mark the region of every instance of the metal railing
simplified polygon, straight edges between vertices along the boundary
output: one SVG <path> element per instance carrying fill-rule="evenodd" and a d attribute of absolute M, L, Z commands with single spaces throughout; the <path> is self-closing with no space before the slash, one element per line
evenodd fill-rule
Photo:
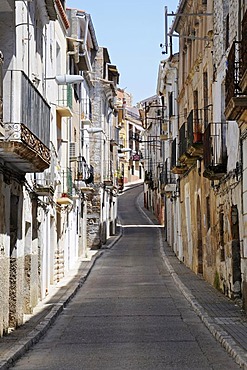
<path fill-rule="evenodd" d="M 187 119 L 187 140 L 188 146 L 198 143 L 202 143 L 202 121 L 201 116 L 202 110 L 195 109 L 197 110 L 191 110 Z"/>
<path fill-rule="evenodd" d="M 204 149 L 203 156 L 204 164 L 205 168 L 214 168 L 220 165 L 226 166 L 227 162 L 226 141 L 226 133 L 227 123 L 223 122 L 216 122 L 212 123 L 209 123 L 207 127 L 204 132 Z"/>
<path fill-rule="evenodd" d="M 225 84 L 226 92 L 226 99 L 225 97 L 226 106 L 228 105 L 231 99 L 231 98 L 236 97 L 242 95 L 241 90 L 239 84 L 242 77 L 242 73 L 240 68 L 241 62 L 241 43 L 236 41 L 233 43 L 229 53 L 227 61 L 226 80 Z"/>
<path fill-rule="evenodd" d="M 165 185 L 170 184 L 174 184 L 176 183 L 176 179 L 175 174 L 174 175 L 171 171 L 170 164 L 169 165 L 170 160 L 166 159 L 164 167 L 162 172 L 161 173 L 160 181 Z"/>
<path fill-rule="evenodd" d="M 23 71 L 13 70 L 9 70 L 5 72 L 3 83 L 3 124 L 23 124 L 47 147 L 49 147 L 50 139 L 50 107 L 48 104 Z"/>
<path fill-rule="evenodd" d="M 185 121 L 179 130 L 179 157 L 183 155 L 186 151 L 188 147 L 187 142 L 186 127 L 187 123 Z"/>
<path fill-rule="evenodd" d="M 68 107 L 71 109 L 72 109 L 72 105 L 73 97 L 72 99 L 73 90 L 71 86 L 72 85 L 61 85 L 59 86 L 58 87 L 58 98 L 57 102 L 58 106 L 64 107 Z"/>
<path fill-rule="evenodd" d="M 196 144 L 202 144 L 203 140 L 202 125 L 202 120 L 200 116 L 202 112 L 202 110 L 197 109 L 199 110 L 191 110 L 191 111 L 187 118 L 187 122 L 183 123 L 179 130 L 179 157 L 186 153 L 189 147 Z"/>
<path fill-rule="evenodd" d="M 245 72 L 247 71 L 247 36 L 246 38 L 247 32 L 247 11 L 246 11 L 243 18 L 242 23 L 242 31 L 241 50 L 241 54 L 240 61 L 241 59 L 240 68 L 240 74 L 243 78 Z"/>
<path fill-rule="evenodd" d="M 72 172 L 71 168 L 65 168 L 67 169 L 63 169 L 61 174 L 62 176 L 62 194 L 66 194 L 67 195 L 72 196 L 73 186 L 72 176 Z"/>

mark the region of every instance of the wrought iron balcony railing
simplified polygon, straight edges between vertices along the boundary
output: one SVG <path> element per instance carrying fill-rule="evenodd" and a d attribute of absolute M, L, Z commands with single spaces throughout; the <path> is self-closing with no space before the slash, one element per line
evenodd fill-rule
<path fill-rule="evenodd" d="M 187 169 L 187 166 L 182 164 L 178 161 L 178 154 L 179 156 L 178 150 L 177 139 L 175 138 L 172 143 L 171 163 L 171 170 L 173 174 L 180 174 L 184 173 Z"/>
<path fill-rule="evenodd" d="M 233 43 L 229 53 L 227 61 L 226 80 L 225 86 L 226 88 L 226 99 L 225 97 L 226 106 L 229 104 L 230 100 L 234 97 L 240 96 L 241 94 L 240 82 L 241 78 L 240 60 L 241 54 L 241 43 L 236 41 Z"/>
<path fill-rule="evenodd" d="M 4 79 L 4 84 L 3 88 L 4 92 L 3 96 L 4 110 L 4 115 L 3 122 L 9 124 L 16 124 L 20 123 L 24 125 L 45 145 L 49 148 L 50 136 L 49 130 L 50 126 L 50 108 L 48 104 L 23 71 L 16 71 L 12 70 L 6 72 Z"/>
<path fill-rule="evenodd" d="M 171 172 L 170 164 L 170 160 L 166 159 L 163 170 L 160 175 L 160 179 L 161 183 L 165 184 L 174 184 L 176 183 L 176 179 L 175 174 Z"/>
<path fill-rule="evenodd" d="M 62 197 L 71 197 L 73 193 L 73 187 L 72 172 L 71 168 L 66 168 L 61 170 L 61 193 Z"/>
<path fill-rule="evenodd" d="M 186 151 L 188 147 L 187 140 L 186 125 L 187 125 L 185 121 L 179 130 L 179 157 L 181 157 Z"/>
<path fill-rule="evenodd" d="M 10 163 L 23 172 L 40 172 L 49 167 L 50 161 L 50 153 L 49 149 L 50 141 L 50 107 L 42 96 L 25 74 L 21 71 L 8 70 L 5 74 L 3 82 L 3 123 L 4 135 L 0 139 L 0 155 L 5 161 Z"/>
<path fill-rule="evenodd" d="M 247 32 L 247 11 L 246 11 L 243 18 L 242 23 L 242 30 L 241 49 L 240 68 L 240 74 L 241 78 L 242 78 L 247 75 L 247 36 L 246 38 Z M 247 82 L 245 85 L 245 88 L 247 88 Z M 243 88 L 242 90 L 244 90 Z M 242 89 L 242 86 L 241 87 Z"/>
<path fill-rule="evenodd" d="M 227 167 L 227 161 L 226 138 L 225 136 L 226 132 L 226 128 L 227 124 L 223 122 L 219 122 L 215 123 L 210 123 L 205 130 L 204 135 L 204 151 L 203 155 L 204 165 L 205 170 L 204 171 L 203 176 L 212 180 L 217 180 L 221 178 L 226 173 Z"/>
<path fill-rule="evenodd" d="M 227 120 L 238 120 L 241 116 L 243 112 L 247 110 L 247 76 L 245 68 L 243 62 L 243 56 L 247 52 L 242 48 L 246 46 L 244 40 L 243 43 L 235 41 L 233 43 L 228 56 L 227 62 L 227 66 L 225 87 L 226 91 L 225 106 L 225 115 Z"/>
<path fill-rule="evenodd" d="M 167 171 L 165 174 L 165 182 L 164 180 L 165 185 L 168 184 L 176 184 L 176 179 L 174 173 L 170 172 L 172 171 Z"/>
<path fill-rule="evenodd" d="M 66 205 L 73 204 L 73 199 L 72 201 L 73 193 L 73 189 L 72 172 L 71 168 L 66 168 L 61 171 L 61 178 L 62 180 L 60 192 L 58 192 L 58 197 L 56 200 L 57 203 L 61 205 Z"/>
<path fill-rule="evenodd" d="M 57 154 L 55 149 L 52 145 L 51 148 L 51 157 L 50 166 L 47 170 L 42 173 L 38 173 L 35 175 L 34 184 L 34 190 L 37 195 L 49 195 L 53 196 L 56 189 L 56 188 L 62 184 L 62 180 L 61 169 Z"/>
<path fill-rule="evenodd" d="M 202 120 L 200 116 L 201 116 L 202 112 L 201 110 L 191 110 L 191 111 L 187 119 L 187 137 L 188 147 L 191 146 L 198 144 L 202 144 L 203 140 L 202 127 Z"/>
<path fill-rule="evenodd" d="M 202 121 L 199 115 L 200 110 L 191 110 L 186 122 L 184 122 L 179 131 L 179 162 L 189 165 L 193 164 L 203 153 L 203 140 L 202 125 Z"/>

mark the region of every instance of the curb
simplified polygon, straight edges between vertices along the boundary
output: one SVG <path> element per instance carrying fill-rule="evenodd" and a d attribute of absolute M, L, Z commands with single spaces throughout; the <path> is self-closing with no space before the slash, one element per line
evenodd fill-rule
<path fill-rule="evenodd" d="M 162 237 L 161 230 L 157 228 L 159 236 L 159 243 L 161 255 L 164 262 L 167 268 L 175 283 L 201 320 L 205 325 L 213 336 L 242 369 L 247 370 L 247 356 L 246 351 L 243 350 L 228 333 L 223 330 L 217 325 L 212 322 L 213 320 L 206 312 L 202 306 L 200 305 L 195 297 L 187 287 L 182 282 L 170 263 L 168 258 L 164 250 Z M 148 216 L 142 208 L 140 202 L 141 193 L 136 202 L 137 205 L 142 214 L 149 220 L 150 224 L 153 224 L 152 220 Z"/>
<path fill-rule="evenodd" d="M 175 283 L 201 320 L 208 329 L 213 336 L 221 345 L 234 360 L 239 365 L 244 369 L 247 370 L 247 357 L 246 353 L 235 341 L 228 333 L 223 330 L 217 325 L 213 323 L 211 318 L 204 309 L 198 302 L 194 296 L 190 291 L 183 283 L 173 269 L 161 245 L 160 250 L 164 262 Z"/>
<path fill-rule="evenodd" d="M 109 245 L 103 247 L 93 256 L 89 267 L 85 273 L 79 278 L 78 282 L 73 284 L 64 294 L 61 300 L 55 304 L 41 322 L 29 333 L 15 344 L 2 358 L 0 356 L 0 370 L 7 370 L 13 363 L 19 359 L 35 344 L 41 339 L 55 321 L 60 314 L 61 314 L 68 304 L 76 294 L 86 280 L 90 273 L 98 258 L 100 258 L 106 250 L 112 248 L 116 243 L 122 236 L 122 228 L 120 225 L 120 232 Z"/>

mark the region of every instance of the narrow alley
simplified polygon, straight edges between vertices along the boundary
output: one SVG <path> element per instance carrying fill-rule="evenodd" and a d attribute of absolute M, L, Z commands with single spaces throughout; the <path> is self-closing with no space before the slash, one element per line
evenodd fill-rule
<path fill-rule="evenodd" d="M 89 370 L 119 370 L 200 369 L 238 369 L 239 367 L 210 333 L 175 283 L 171 273 L 164 262 L 161 251 L 161 237 L 160 226 L 151 222 L 141 209 L 140 205 L 143 200 L 142 185 L 127 189 L 119 198 L 119 215 L 121 219 L 122 236 L 110 249 L 106 249 L 97 260 L 91 272 L 82 286 L 43 338 L 18 361 L 13 368 L 20 370 L 66 370 L 84 369 Z M 191 276 L 189 271 L 187 279 Z"/>

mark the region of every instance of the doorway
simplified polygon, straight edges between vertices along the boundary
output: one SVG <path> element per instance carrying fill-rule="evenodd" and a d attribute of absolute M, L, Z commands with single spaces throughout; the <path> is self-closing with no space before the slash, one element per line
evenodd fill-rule
<path fill-rule="evenodd" d="M 241 259 L 240 248 L 239 227 L 239 219 L 238 210 L 237 206 L 233 205 L 231 209 L 231 222 L 232 244 L 232 274 L 233 290 L 232 288 L 233 294 L 233 298 L 241 298 Z"/>
<path fill-rule="evenodd" d="M 201 216 L 201 210 L 200 199 L 198 195 L 197 202 L 197 250 L 198 260 L 197 273 L 199 274 L 203 274 L 203 250 L 202 235 Z"/>

